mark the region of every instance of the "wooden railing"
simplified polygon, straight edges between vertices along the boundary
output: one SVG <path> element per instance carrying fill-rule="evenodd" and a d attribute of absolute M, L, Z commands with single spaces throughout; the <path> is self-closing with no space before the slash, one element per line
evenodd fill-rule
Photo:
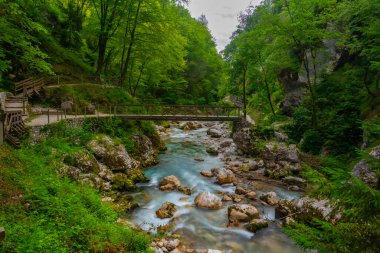
<path fill-rule="evenodd" d="M 9 144 L 10 144 L 16 148 L 19 148 L 20 144 L 20 142 L 19 138 L 25 131 L 25 127 L 24 122 L 22 118 L 22 112 L 20 111 L 9 111 L 4 113 L 3 123 L 4 129 L 4 136 L 5 140 L 9 142 Z"/>
<path fill-rule="evenodd" d="M 40 78 L 35 80 L 31 78 L 15 83 L 15 95 L 17 96 L 22 95 L 26 97 L 29 97 L 35 94 L 39 95 L 39 92 L 45 84 L 45 82 L 44 78 Z"/>

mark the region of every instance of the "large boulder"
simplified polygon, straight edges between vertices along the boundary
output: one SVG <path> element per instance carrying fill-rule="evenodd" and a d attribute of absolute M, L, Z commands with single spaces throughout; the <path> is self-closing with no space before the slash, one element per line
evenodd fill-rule
<path fill-rule="evenodd" d="M 222 201 L 215 195 L 209 192 L 201 192 L 196 196 L 194 201 L 196 206 L 202 208 L 214 209 L 218 209 L 222 207 Z"/>
<path fill-rule="evenodd" d="M 211 128 L 212 129 L 208 129 L 207 132 L 207 134 L 212 138 L 221 138 L 223 134 L 222 133 L 220 130 Z"/>
<path fill-rule="evenodd" d="M 276 208 L 276 216 L 281 218 L 282 217 L 291 216 L 295 220 L 301 223 L 306 223 L 310 222 L 314 218 L 322 219 L 329 222 L 336 223 L 341 217 L 340 211 L 332 206 L 328 200 L 324 199 L 319 200 L 306 197 L 292 200 L 281 200 Z"/>
<path fill-rule="evenodd" d="M 126 172 L 131 169 L 140 168 L 140 163 L 134 159 L 130 157 L 124 146 L 120 144 L 115 143 L 109 136 L 98 136 L 89 142 L 87 146 L 94 154 L 97 159 L 101 162 L 108 166 L 112 171 L 117 172 Z"/>
<path fill-rule="evenodd" d="M 165 202 L 156 212 L 157 217 L 161 219 L 169 218 L 173 217 L 175 213 L 178 209 L 176 205 L 172 203 L 168 202 Z"/>
<path fill-rule="evenodd" d="M 154 165 L 158 163 L 158 162 L 155 151 L 153 147 L 152 141 L 146 136 L 144 135 L 134 135 L 133 137 L 135 153 L 134 151 L 134 157 L 140 162 L 143 167 L 146 167 Z"/>
<path fill-rule="evenodd" d="M 269 224 L 270 223 L 266 220 L 262 219 L 254 219 L 249 222 L 247 229 L 252 232 L 256 232 L 264 228 L 267 228 Z"/>
<path fill-rule="evenodd" d="M 254 132 L 252 129 L 252 125 L 250 124 L 246 121 L 241 121 L 237 123 L 236 124 L 232 136 L 233 140 L 237 147 L 242 153 L 250 155 L 253 154 L 257 154 L 258 152 L 254 144 L 258 139 L 259 138 L 255 137 Z"/>
<path fill-rule="evenodd" d="M 178 189 L 181 185 L 181 183 L 179 179 L 173 175 L 166 177 L 159 182 L 159 189 L 162 191 L 173 191 Z"/>
<path fill-rule="evenodd" d="M 223 168 L 213 168 L 212 171 L 213 175 L 216 177 L 218 184 L 228 184 L 237 182 L 237 178 L 236 178 L 234 173 L 230 170 Z"/>
<path fill-rule="evenodd" d="M 275 192 L 269 192 L 265 194 L 264 193 L 261 197 L 260 195 L 260 199 L 267 203 L 268 204 L 272 206 L 275 205 L 277 205 L 279 202 L 277 195 Z"/>
<path fill-rule="evenodd" d="M 376 187 L 380 188 L 380 185 L 379 178 L 377 177 L 375 172 L 371 170 L 370 166 L 366 159 L 362 159 L 359 163 L 356 164 L 352 170 L 353 175 L 367 184 L 375 189 Z M 369 154 L 374 159 L 380 159 L 380 146 L 376 146 L 378 147 L 373 148 Z"/>
<path fill-rule="evenodd" d="M 254 206 L 246 204 L 234 204 L 236 205 L 229 206 L 228 209 L 228 218 L 230 223 L 233 224 L 237 224 L 240 222 L 248 222 L 251 220 L 259 217 L 259 212 Z"/>
<path fill-rule="evenodd" d="M 203 170 L 199 173 L 203 176 L 206 177 L 213 177 L 214 176 L 212 172 L 212 171 L 207 170 Z"/>

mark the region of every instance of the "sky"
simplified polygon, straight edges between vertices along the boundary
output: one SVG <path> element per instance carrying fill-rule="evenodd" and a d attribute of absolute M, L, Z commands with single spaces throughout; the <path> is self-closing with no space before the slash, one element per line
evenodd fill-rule
<path fill-rule="evenodd" d="M 259 4 L 262 0 L 191 0 L 188 8 L 190 12 L 193 17 L 197 18 L 203 14 L 205 14 L 208 21 L 208 26 L 213 36 L 216 40 L 218 51 L 222 50 L 229 43 L 231 35 L 235 31 L 238 24 L 238 17 L 239 13 L 243 11 L 251 4 L 255 5 Z"/>

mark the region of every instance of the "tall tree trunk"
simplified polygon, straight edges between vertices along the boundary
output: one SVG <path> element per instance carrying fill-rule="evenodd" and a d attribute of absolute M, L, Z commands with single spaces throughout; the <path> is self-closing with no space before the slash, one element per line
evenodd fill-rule
<path fill-rule="evenodd" d="M 365 71 L 363 83 L 367 91 L 368 95 L 370 95 L 370 96 L 374 97 L 374 95 L 370 89 L 368 82 L 369 67 L 367 67 L 369 66 L 365 67 Z"/>
<path fill-rule="evenodd" d="M 130 60 L 133 46 L 135 39 L 135 35 L 139 17 L 141 5 L 143 1 L 144 0 L 139 0 L 138 5 L 136 11 L 135 17 L 131 34 L 130 42 L 128 48 L 126 59 L 124 65 L 123 71 L 121 73 L 121 82 L 123 83 L 127 74 Z"/>
<path fill-rule="evenodd" d="M 312 101 L 312 127 L 313 129 L 317 129 L 318 125 L 316 111 L 316 99 L 313 87 L 312 86 L 310 74 L 309 63 L 309 62 L 306 49 L 303 54 L 304 56 L 304 61 L 303 59 L 304 66 L 305 72 L 306 70 L 308 86 L 310 93 Z"/>
<path fill-rule="evenodd" d="M 138 80 L 137 80 L 133 90 L 133 96 L 135 97 L 137 89 L 140 83 L 141 79 L 143 73 L 145 68 L 145 63 L 147 62 L 144 62 L 141 66 L 139 75 Z"/>
<path fill-rule="evenodd" d="M 247 70 L 247 66 L 244 66 L 243 79 L 243 108 L 244 118 L 245 120 L 247 115 L 246 104 L 246 78 Z"/>

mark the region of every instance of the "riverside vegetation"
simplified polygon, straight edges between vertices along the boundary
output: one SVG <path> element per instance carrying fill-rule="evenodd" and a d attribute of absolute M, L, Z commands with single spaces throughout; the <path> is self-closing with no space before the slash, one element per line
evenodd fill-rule
<path fill-rule="evenodd" d="M 223 160 L 225 168 L 202 172 L 203 176 L 214 177 L 219 184 L 234 183 L 235 193 L 221 193 L 221 203 L 217 196 L 204 194 L 200 197 L 213 197 L 218 208 L 229 202 L 273 206 L 281 219 L 281 227 L 300 247 L 325 252 L 380 252 L 380 246 L 380 43 L 380 2 L 369 0 L 265 0 L 255 7 L 250 7 L 239 16 L 239 26 L 232 36 L 230 44 L 219 55 L 204 16 L 194 20 L 185 7 L 187 1 L 161 0 L 86 0 L 10 1 L 0 0 L 0 91 L 12 92 L 14 82 L 31 77 L 60 78 L 60 82 L 44 89 L 40 96 L 29 98 L 31 113 L 42 107 L 56 107 L 69 100 L 77 107 L 83 108 L 93 103 L 106 106 L 111 104 L 124 105 L 131 103 L 214 104 L 242 104 L 243 91 L 247 94 L 247 111 L 255 124 L 242 123 L 235 125 L 232 139 L 208 148 L 209 153 Z M 20 151 L 5 145 L 0 148 L 0 227 L 6 228 L 6 239 L 0 242 L 0 252 L 151 252 L 172 244 L 133 227 L 124 216 L 138 205 L 125 193 L 136 191 L 136 183 L 147 181 L 143 168 L 157 164 L 157 153 L 165 149 L 153 123 L 103 119 L 86 119 L 61 122 L 35 129 L 23 138 Z M 267 221 L 259 218 L 255 207 L 234 205 L 228 208 L 228 213 L 255 213 L 243 218 L 227 216 L 229 225 L 241 226 L 248 221 L 247 228 L 255 232 L 266 229 Z M 279 199 L 271 193 L 256 195 L 256 179 L 306 196 L 290 199 Z M 210 138 L 227 138 L 227 130 L 209 128 Z M 160 133 L 164 134 L 169 124 L 161 121 Z M 167 202 L 166 207 L 172 213 L 178 208 Z M 160 215 L 171 216 L 163 206 Z M 190 123 L 185 131 L 198 124 Z M 192 189 L 181 189 L 190 194 Z"/>

